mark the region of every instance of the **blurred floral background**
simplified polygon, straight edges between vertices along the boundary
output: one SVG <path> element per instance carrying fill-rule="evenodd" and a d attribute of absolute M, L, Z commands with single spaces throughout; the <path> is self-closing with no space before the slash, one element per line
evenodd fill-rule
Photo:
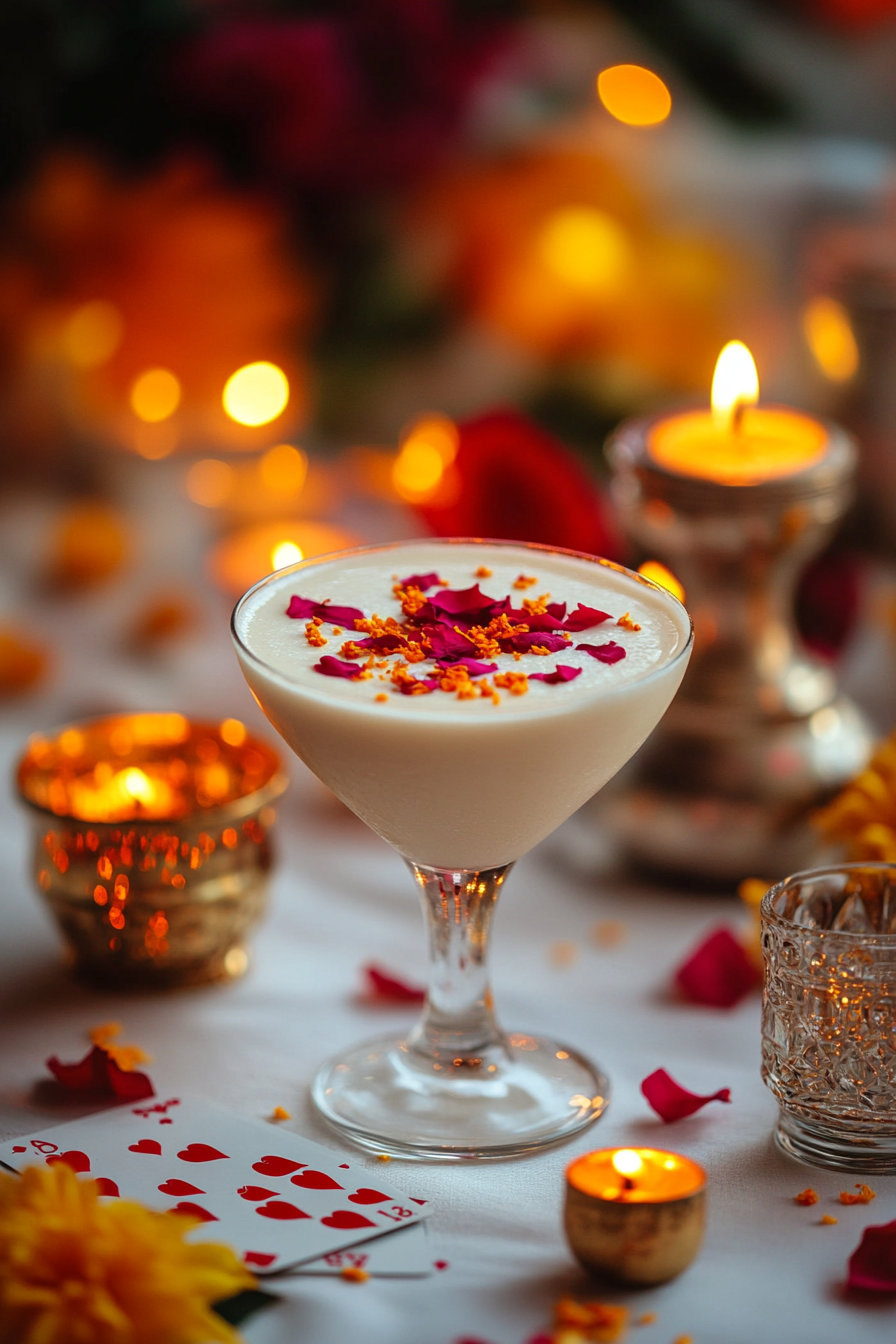
<path fill-rule="evenodd" d="M 764 395 L 844 420 L 862 444 L 861 497 L 841 533 L 804 579 L 797 608 L 804 638 L 825 657 L 836 658 L 882 730 L 896 723 L 896 702 L 878 661 L 896 662 L 896 579 L 891 574 L 896 513 L 896 4 L 891 0 L 626 0 L 599 4 L 496 0 L 335 0 L 271 4 L 215 0 L 7 0 L 0 13 L 0 686 L 5 697 L 55 685 L 54 713 L 158 700 L 150 672 L 170 661 L 171 687 L 198 631 L 224 621 L 228 601 L 274 566 L 355 542 L 427 534 L 481 534 L 557 543 L 640 563 L 621 538 L 604 492 L 603 440 L 621 417 L 681 402 L 706 400 L 718 349 L 737 336 L 755 352 Z M 66 699 L 69 630 L 87 620 L 97 649 L 127 651 L 130 689 L 103 692 L 101 672 Z M 641 68 L 634 82 L 612 78 L 618 66 Z"/>

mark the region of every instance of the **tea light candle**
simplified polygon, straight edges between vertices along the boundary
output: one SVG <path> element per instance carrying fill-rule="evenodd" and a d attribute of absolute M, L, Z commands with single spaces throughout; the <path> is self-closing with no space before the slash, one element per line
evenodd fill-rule
<path fill-rule="evenodd" d="M 597 1150 L 575 1159 L 566 1170 L 565 1232 L 572 1251 L 585 1269 L 631 1285 L 656 1284 L 670 1279 L 690 1265 L 700 1247 L 705 1229 L 705 1171 L 691 1159 L 671 1152 L 646 1148 Z"/>

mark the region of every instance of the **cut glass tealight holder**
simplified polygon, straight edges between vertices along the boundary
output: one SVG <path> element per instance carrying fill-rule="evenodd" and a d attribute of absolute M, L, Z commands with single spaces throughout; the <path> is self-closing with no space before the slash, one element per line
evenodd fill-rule
<path fill-rule="evenodd" d="M 781 1107 L 775 1138 L 782 1149 L 806 1163 L 861 1173 L 896 1174 L 896 864 L 866 863 L 799 872 L 772 888 L 762 901 L 762 947 L 766 973 L 762 1029 L 762 1074 Z"/>

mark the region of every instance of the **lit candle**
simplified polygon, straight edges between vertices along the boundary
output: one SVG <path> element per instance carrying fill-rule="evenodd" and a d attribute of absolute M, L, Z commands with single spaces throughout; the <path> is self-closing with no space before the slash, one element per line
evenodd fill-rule
<path fill-rule="evenodd" d="M 661 1283 L 675 1276 L 690 1264 L 699 1249 L 705 1228 L 705 1172 L 689 1158 L 671 1152 L 649 1149 L 600 1149 L 577 1158 L 566 1168 L 565 1236 L 578 1260 L 588 1270 L 631 1285 Z"/>
<path fill-rule="evenodd" d="M 819 420 L 790 408 L 775 406 L 758 406 L 759 388 L 755 365 L 748 348 L 734 340 L 723 348 L 717 363 L 711 391 L 711 410 L 694 410 L 659 419 L 648 434 L 648 453 L 658 466 L 680 475 L 697 477 L 728 485 L 749 485 L 789 476 L 812 466 L 824 456 L 829 440 L 828 430 Z"/>
<path fill-rule="evenodd" d="M 219 587 L 235 598 L 272 571 L 301 560 L 358 545 L 358 539 L 343 529 L 328 523 L 309 520 L 286 520 L 249 526 L 230 533 L 215 544 L 209 555 L 207 565 L 210 575 Z"/>

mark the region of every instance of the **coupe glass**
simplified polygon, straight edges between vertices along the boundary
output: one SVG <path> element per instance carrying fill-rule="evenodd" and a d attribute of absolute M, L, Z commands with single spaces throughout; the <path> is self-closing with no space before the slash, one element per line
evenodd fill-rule
<path fill-rule="evenodd" d="M 525 1153 L 568 1139 L 596 1121 L 609 1103 L 609 1084 L 605 1074 L 571 1047 L 534 1034 L 502 1031 L 495 1016 L 488 972 L 489 934 L 495 905 L 513 863 L 586 801 L 625 763 L 656 725 L 674 695 L 686 668 L 693 638 L 687 614 L 671 593 L 609 561 L 551 547 L 452 538 L 369 547 L 310 560 L 277 571 L 249 590 L 235 607 L 232 628 L 238 657 L 251 690 L 273 725 L 326 785 L 403 854 L 420 894 L 430 942 L 428 992 L 422 1019 L 406 1037 L 384 1036 L 353 1048 L 322 1065 L 311 1089 L 319 1113 L 354 1143 L 378 1153 L 428 1160 L 502 1158 Z M 504 560 L 523 569 L 559 564 L 568 557 L 607 599 L 607 584 L 621 591 L 620 602 L 646 597 L 663 608 L 678 633 L 675 648 L 652 669 L 606 690 L 576 695 L 575 686 L 539 711 L 507 703 L 492 717 L 438 712 L 426 721 L 427 706 L 377 715 L 341 699 L 337 706 L 302 690 L 302 683 L 260 659 L 245 636 L 245 612 L 265 591 L 294 577 L 303 583 L 321 567 L 388 555 L 390 568 L 401 572 L 422 549 L 445 564 Z M 512 800 L 523 781 L 506 761 L 508 745 L 515 759 L 527 761 L 529 805 L 518 818 L 507 807 L 477 867 L 452 867 L 449 850 L 464 826 L 458 808 L 480 824 L 498 787 Z M 389 808 L 399 793 L 417 831 L 410 843 L 390 833 Z M 410 784 L 396 762 L 404 762 L 416 782 Z"/>

